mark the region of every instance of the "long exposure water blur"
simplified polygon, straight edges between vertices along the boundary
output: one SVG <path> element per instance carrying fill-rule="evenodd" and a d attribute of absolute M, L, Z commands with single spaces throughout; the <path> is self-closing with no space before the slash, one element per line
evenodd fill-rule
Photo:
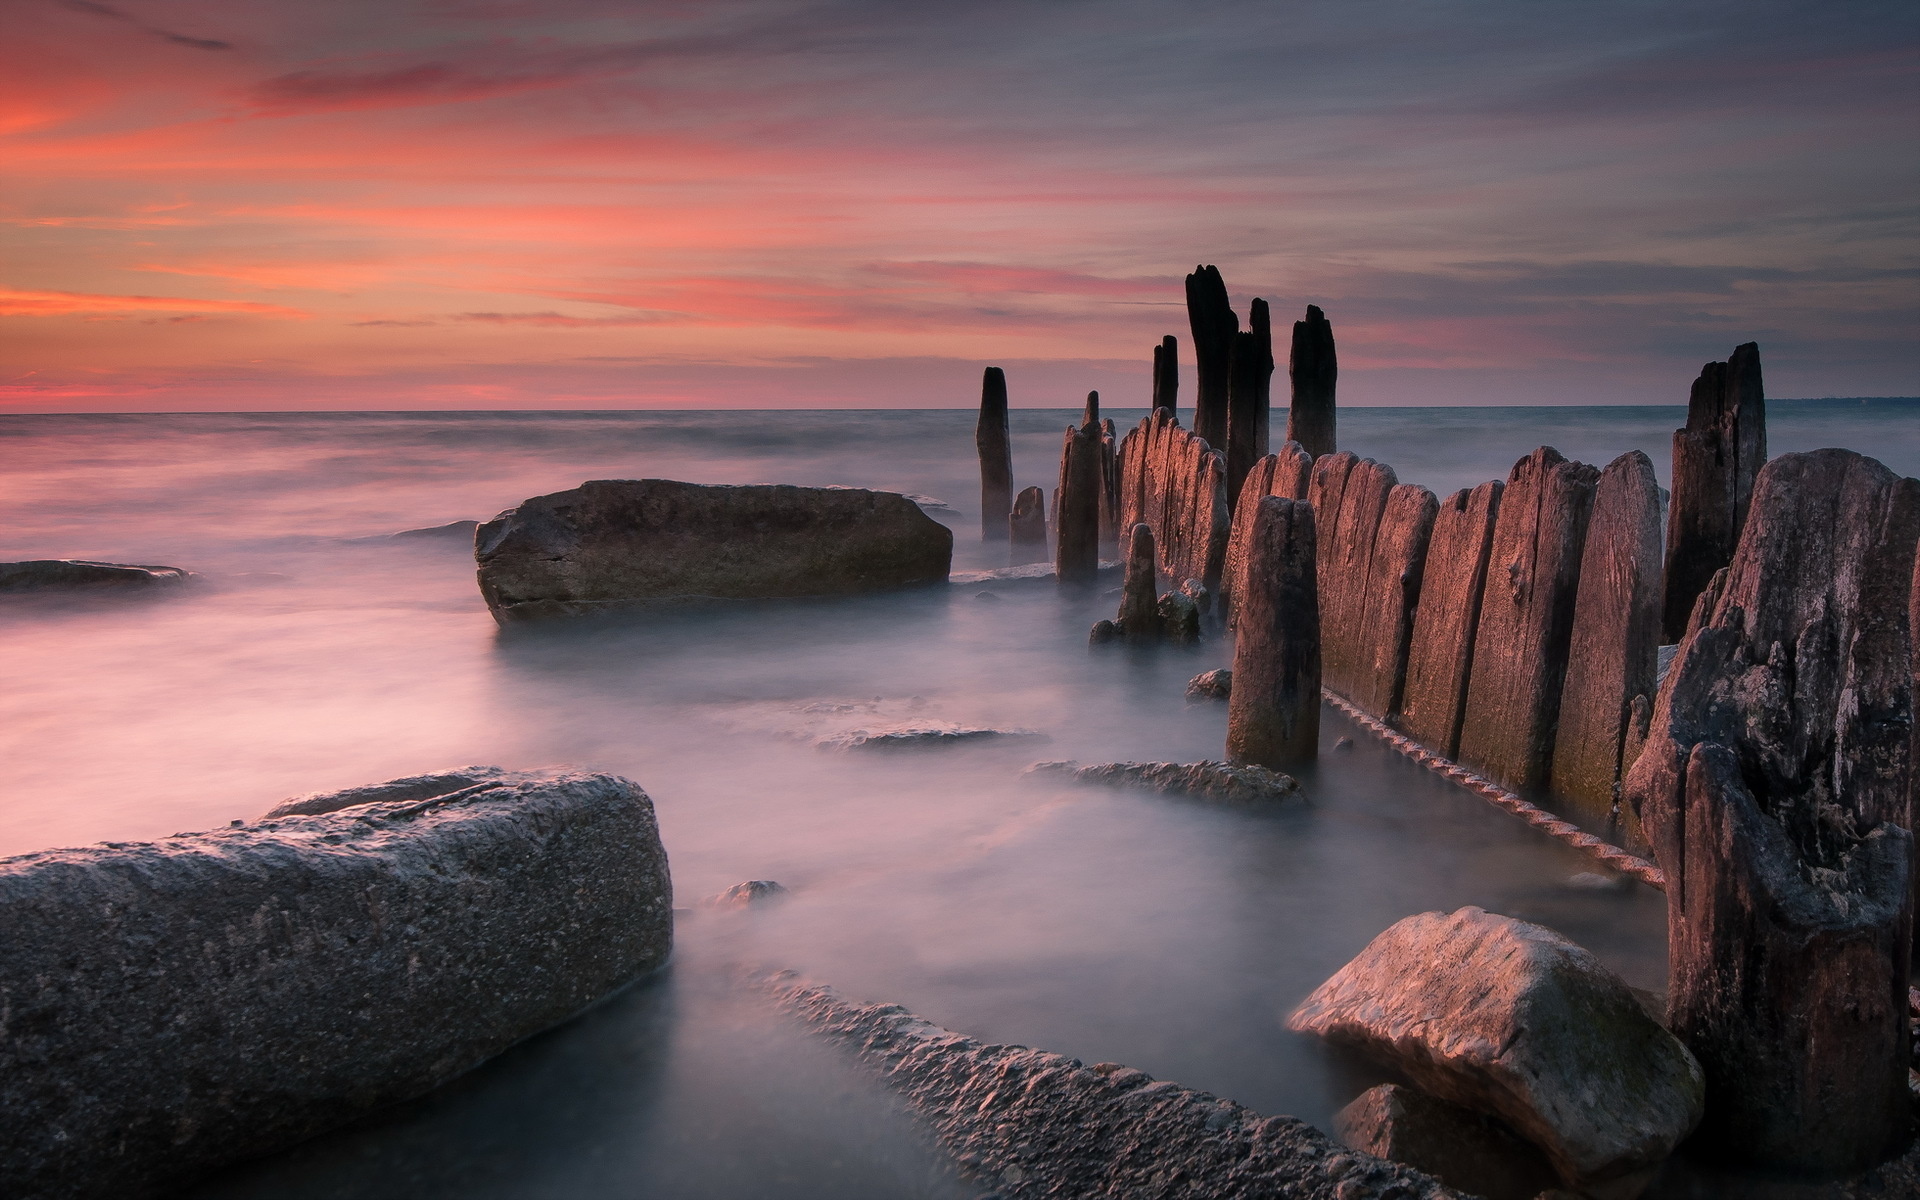
<path fill-rule="evenodd" d="M 0 725 L 11 782 L 0 805 L 0 854 L 163 836 L 257 816 L 282 798 L 450 766 L 572 764 L 632 777 L 656 802 L 680 911 L 674 966 L 426 1098 L 221 1178 L 205 1197 L 973 1196 L 874 1081 L 730 984 L 732 965 L 794 968 L 860 1000 L 895 1001 L 967 1035 L 1116 1063 L 1319 1124 L 1377 1076 L 1280 1024 L 1284 1012 L 1390 923 L 1411 913 L 1471 904 L 1547 924 L 1587 947 L 1640 989 L 1664 986 L 1664 902 L 1646 887 L 1588 887 L 1589 861 L 1393 755 L 1329 711 L 1303 802 L 1252 812 L 1023 778 L 1033 760 L 1192 760 L 1221 756 L 1225 706 L 1185 703 L 1187 678 L 1231 659 L 1219 638 L 1192 649 L 1087 646 L 1088 626 L 1114 611 L 1116 579 L 1075 591 L 1041 580 L 979 582 L 840 600 L 703 605 L 501 630 L 479 600 L 469 541 L 381 535 L 474 518 L 598 477 L 853 485 L 916 493 L 955 531 L 956 572 L 1004 566 L 1006 546 L 982 541 L 969 411 L 18 416 L 0 418 L 0 559 L 67 557 L 185 566 L 201 577 L 164 596 L 9 599 L 0 604 Z M 1675 408 L 1356 409 L 1341 413 L 1341 443 L 1441 492 L 1496 477 L 1542 442 L 1597 465 L 1638 447 L 1665 473 Z M 1773 402 L 1771 452 L 1840 444 L 1920 475 L 1920 405 Z M 821 750 L 819 737 L 872 722 L 912 719 L 1035 731 L 1039 737 L 882 754 Z M 1067 411 L 1015 411 L 1015 485 L 1052 484 Z M 746 879 L 778 879 L 789 895 L 743 912 L 702 908 L 701 899 Z"/>

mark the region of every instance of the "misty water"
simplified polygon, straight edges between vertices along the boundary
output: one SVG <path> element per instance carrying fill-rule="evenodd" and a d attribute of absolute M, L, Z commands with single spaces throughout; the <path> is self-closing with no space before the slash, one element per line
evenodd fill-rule
<path fill-rule="evenodd" d="M 1115 1063 L 1320 1124 L 1376 1076 L 1281 1025 L 1286 1011 L 1383 928 L 1407 914 L 1470 904 L 1548 924 L 1594 951 L 1635 986 L 1658 991 L 1664 972 L 1663 902 L 1652 890 L 1578 887 L 1589 861 L 1390 753 L 1328 710 L 1319 767 L 1302 775 L 1306 800 L 1264 812 L 1024 779 L 1033 760 L 1194 760 L 1221 755 L 1225 707 L 1185 704 L 1186 679 L 1231 658 L 1218 638 L 1191 650 L 1087 646 L 1088 626 L 1114 611 L 1116 579 L 1079 591 L 1042 581 L 967 583 L 856 599 L 709 605 L 500 630 L 479 601 L 467 542 L 379 535 L 493 513 L 594 477 L 859 485 L 944 500 L 959 572 L 1005 565 L 1006 546 L 981 543 L 971 412 L 833 412 L 19 416 L 0 418 L 0 559 L 71 557 L 184 566 L 201 577 L 165 596 L 9 599 L 0 604 L 0 732 L 10 783 L 0 802 L 0 854 L 169 835 L 254 817 L 285 797 L 463 764 L 574 765 L 630 776 L 656 803 L 680 909 L 673 966 L 423 1099 L 214 1180 L 204 1197 L 971 1196 L 984 1186 L 958 1180 L 880 1083 L 731 983 L 733 965 L 793 968 L 863 1001 L 895 1001 L 964 1034 Z M 1665 473 L 1679 408 L 1349 409 L 1341 443 L 1441 492 L 1495 477 L 1541 442 L 1596 465 L 1638 447 Z M 1774 402 L 1771 451 L 1845 445 L 1920 475 L 1920 405 Z M 895 719 L 1035 730 L 1034 739 L 882 754 L 821 750 L 820 736 Z M 1051 487 L 1067 411 L 1015 411 L 1015 481 Z M 700 900 L 745 879 L 778 879 L 790 895 L 744 912 L 702 909 Z"/>

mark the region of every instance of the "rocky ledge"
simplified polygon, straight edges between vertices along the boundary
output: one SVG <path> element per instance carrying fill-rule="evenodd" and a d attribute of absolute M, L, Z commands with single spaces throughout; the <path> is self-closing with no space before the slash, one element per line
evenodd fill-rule
<path fill-rule="evenodd" d="M 191 577 L 191 572 L 172 566 L 120 564 L 80 560 L 27 560 L 0 563 L 0 593 L 81 590 L 132 590 L 179 583 Z"/>
<path fill-rule="evenodd" d="M 650 800 L 634 784 L 610 775 L 473 768 L 295 801 L 255 823 L 146 843 L 114 843 L 0 859 L 0 923 L 7 945 L 0 967 L 0 1194 L 24 1197 L 137 1197 L 167 1193 L 217 1165 L 270 1152 L 385 1105 L 424 1093 L 534 1033 L 561 1022 L 667 960 L 671 936 L 671 886 Z"/>
<path fill-rule="evenodd" d="M 1128 787 L 1226 804 L 1260 804 L 1278 802 L 1299 794 L 1299 785 L 1291 776 L 1265 767 L 1210 761 L 1188 764 L 1165 762 L 1082 765 L 1069 761 L 1035 763 L 1026 770 L 1028 775 L 1059 775 L 1084 784 Z"/>

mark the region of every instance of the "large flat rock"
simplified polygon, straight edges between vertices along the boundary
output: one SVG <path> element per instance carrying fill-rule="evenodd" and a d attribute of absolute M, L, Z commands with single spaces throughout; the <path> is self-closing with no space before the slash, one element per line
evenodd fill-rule
<path fill-rule="evenodd" d="M 952 533 L 904 495 L 849 488 L 808 488 L 779 485 L 718 486 L 652 479 L 590 481 L 575 489 L 530 499 L 481 526 L 475 539 L 480 590 L 497 619 L 503 621 L 598 611 L 653 601 L 692 597 L 748 599 L 841 595 L 945 581 L 951 563 Z"/>
<path fill-rule="evenodd" d="M 119 564 L 84 560 L 55 560 L 0 561 L 0 594 L 49 591 L 141 589 L 182 582 L 192 574 L 180 568 L 154 565 Z"/>
<path fill-rule="evenodd" d="M 523 774 L 480 768 L 397 781 L 389 789 L 358 789 L 330 813 L 323 795 L 298 800 L 309 813 L 157 841 L 44 852 L 0 861 L 0 1014 L 0 1194 L 18 1197 L 132 1197 L 161 1194 L 218 1165 L 278 1149 L 382 1106 L 424 1093 L 530 1035 L 566 1019 L 667 960 L 671 937 L 671 887 L 650 801 L 635 785 L 613 776 L 568 772 Z"/>
<path fill-rule="evenodd" d="M 1626 985 L 1583 949 L 1550 930 L 1467 906 L 1449 915 L 1436 912 L 1407 917 L 1384 932 L 1304 1001 L 1289 1018 L 1288 1027 L 1358 1047 L 1400 1068 L 1417 1086 L 1443 1099 L 1497 1117 L 1544 1152 L 1565 1181 L 1596 1197 L 1631 1197 L 1702 1117 L 1705 1089 L 1701 1068 L 1683 1046 L 1649 1017 Z"/>

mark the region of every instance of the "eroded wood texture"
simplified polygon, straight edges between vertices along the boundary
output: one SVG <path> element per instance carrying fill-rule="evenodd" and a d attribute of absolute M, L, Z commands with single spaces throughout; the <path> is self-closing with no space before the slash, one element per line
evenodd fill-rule
<path fill-rule="evenodd" d="M 1270 383 L 1274 367 L 1268 307 L 1264 300 L 1255 297 L 1250 306 L 1249 331 L 1233 335 L 1229 369 L 1228 423 L 1226 450 L 1230 504 L 1239 496 L 1242 484 L 1253 465 L 1268 453 Z"/>
<path fill-rule="evenodd" d="M 1131 641 L 1155 640 L 1160 633 L 1161 621 L 1158 606 L 1158 567 L 1154 537 L 1150 525 L 1138 524 L 1131 529 L 1128 554 L 1125 562 L 1121 602 L 1117 618 L 1126 638 Z"/>
<path fill-rule="evenodd" d="M 1291 395 L 1287 439 L 1299 443 L 1316 457 L 1333 453 L 1336 449 L 1336 412 L 1337 356 L 1331 324 L 1318 306 L 1308 305 L 1305 319 L 1294 324 L 1289 365 Z"/>
<path fill-rule="evenodd" d="M 1744 525 L 1756 476 L 1766 459 L 1765 400 L 1757 343 L 1738 346 L 1727 362 L 1706 363 L 1690 392 L 1687 425 L 1674 433 L 1672 487 L 1664 571 L 1663 627 L 1668 641 L 1680 640 L 1695 600 L 1715 572 L 1730 561 Z"/>
<path fill-rule="evenodd" d="M 1318 750 L 1321 668 L 1314 509 L 1306 502 L 1268 496 L 1257 502 L 1233 668 L 1226 751 L 1229 761 L 1284 769 L 1314 760 Z"/>
<path fill-rule="evenodd" d="M 1010 559 L 1014 564 L 1046 560 L 1048 545 L 1048 529 L 1045 508 L 1045 493 L 1041 487 L 1031 486 L 1021 491 L 1013 503 L 1008 522 L 1012 545 Z"/>
<path fill-rule="evenodd" d="M 1431 491 L 1419 485 L 1402 484 L 1391 488 L 1375 535 L 1365 583 L 1358 602 L 1359 617 L 1354 628 L 1353 678 L 1348 698 L 1366 710 L 1392 720 L 1402 706 L 1413 624 L 1424 581 L 1425 566 L 1439 503 Z"/>
<path fill-rule="evenodd" d="M 1549 780 L 1554 791 L 1572 800 L 1583 817 L 1603 821 L 1610 817 L 1617 795 L 1628 716 L 1636 695 L 1653 699 L 1660 632 L 1661 590 L 1661 495 L 1651 460 L 1641 451 L 1630 451 L 1611 462 L 1599 477 L 1580 570 L 1571 641 Z"/>
<path fill-rule="evenodd" d="M 1090 582 L 1097 576 L 1101 501 L 1103 486 L 1101 430 L 1090 422 L 1065 432 L 1059 483 L 1055 503 L 1055 562 L 1057 579 L 1063 583 Z"/>
<path fill-rule="evenodd" d="M 1172 415 L 1177 416 L 1179 379 L 1178 372 L 1178 342 L 1175 336 L 1167 334 L 1153 351 L 1153 373 L 1152 404 L 1153 408 L 1164 408 Z"/>
<path fill-rule="evenodd" d="M 1227 428 L 1230 365 L 1234 334 L 1239 332 L 1238 318 L 1230 306 L 1226 287 L 1217 266 L 1199 266 L 1186 277 L 1186 298 L 1195 359 L 1196 391 L 1193 432 L 1214 447 L 1223 448 L 1228 444 Z"/>
<path fill-rule="evenodd" d="M 1416 741 L 1450 758 L 1457 755 L 1473 650 L 1493 534 L 1504 484 L 1498 480 L 1455 492 L 1439 504 L 1430 540 L 1410 642 L 1407 675 L 1398 723 Z"/>
<path fill-rule="evenodd" d="M 1008 518 L 1012 507 L 1013 485 L 1008 417 L 1008 398 L 1004 371 L 997 367 L 987 367 L 983 373 L 982 396 L 976 430 L 976 444 L 980 462 L 982 541 L 1006 540 L 1009 535 Z"/>
<path fill-rule="evenodd" d="M 1369 459 L 1358 459 L 1347 473 L 1338 504 L 1315 510 L 1319 520 L 1319 587 L 1321 611 L 1323 669 L 1326 686 L 1351 699 L 1365 677 L 1361 632 L 1373 548 L 1389 495 L 1398 482 L 1392 467 Z"/>
<path fill-rule="evenodd" d="M 1154 530 L 1163 573 L 1176 584 L 1198 578 L 1211 595 L 1218 595 L 1230 528 L 1223 456 L 1165 412 L 1157 409 L 1127 434 L 1118 454 L 1121 529 L 1128 530 L 1143 522 Z"/>
<path fill-rule="evenodd" d="M 1468 682 L 1468 694 L 1457 755 L 1460 762 L 1515 790 L 1541 787 L 1547 780 L 1572 628 L 1577 580 L 1598 471 L 1586 464 L 1570 461 L 1548 446 L 1518 461 L 1506 482 L 1494 530 Z"/>
<path fill-rule="evenodd" d="M 1234 595 L 1241 585 L 1258 500 L 1267 494 L 1293 499 L 1306 499 L 1314 460 L 1297 443 L 1287 442 L 1274 454 L 1264 457 L 1254 464 L 1242 486 L 1232 510 L 1232 523 L 1223 571 L 1220 598 L 1220 613 L 1230 627 L 1233 621 Z"/>
<path fill-rule="evenodd" d="M 1909 1112 L 1905 1083 L 1909 1030 L 1905 1009 L 1913 917 L 1911 590 L 1920 520 L 1920 484 L 1852 451 L 1825 450 L 1773 459 L 1757 477 L 1750 515 L 1730 565 L 1708 585 L 1658 698 L 1647 742 L 1622 787 L 1667 875 L 1669 908 L 1669 1020 L 1707 1071 L 1711 1099 L 1701 1142 L 1730 1157 L 1802 1171 L 1843 1172 L 1870 1165 L 1905 1141 Z"/>

